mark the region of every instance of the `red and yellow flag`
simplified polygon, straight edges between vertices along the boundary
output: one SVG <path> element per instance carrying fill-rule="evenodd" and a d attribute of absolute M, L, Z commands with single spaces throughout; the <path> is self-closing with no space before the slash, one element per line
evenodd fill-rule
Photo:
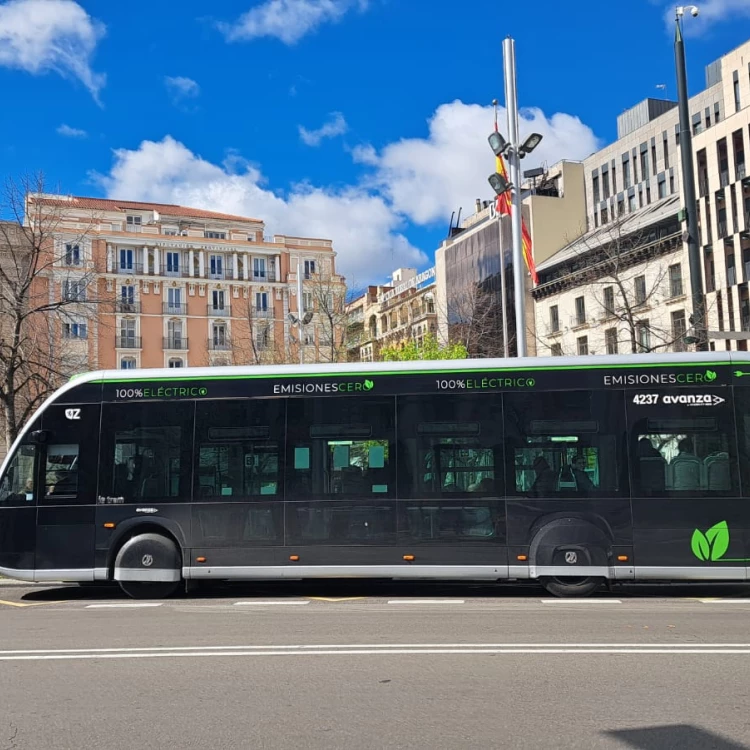
<path fill-rule="evenodd" d="M 525 222 L 522 217 L 522 249 L 524 260 L 533 282 L 536 285 L 539 281 L 533 257 L 531 236 Z M 497 196 L 496 203 L 496 211 L 501 214 L 511 215 L 511 192 L 507 191 Z M 502 176 L 508 182 L 509 180 L 504 161 L 502 156 L 496 156 L 496 172 Z M 497 121 L 494 128 L 497 132 Z"/>

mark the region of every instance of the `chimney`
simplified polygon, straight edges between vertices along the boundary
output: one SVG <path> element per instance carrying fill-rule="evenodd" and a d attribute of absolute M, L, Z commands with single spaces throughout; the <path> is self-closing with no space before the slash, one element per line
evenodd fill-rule
<path fill-rule="evenodd" d="M 475 209 L 477 213 L 481 212 L 482 208 L 482 202 L 480 198 L 475 199 Z"/>

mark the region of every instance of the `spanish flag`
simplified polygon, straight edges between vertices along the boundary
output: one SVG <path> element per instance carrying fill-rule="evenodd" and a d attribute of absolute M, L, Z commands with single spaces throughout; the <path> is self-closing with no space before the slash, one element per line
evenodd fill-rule
<path fill-rule="evenodd" d="M 532 251 L 532 242 L 531 237 L 525 222 L 522 217 L 522 250 L 525 262 L 534 284 L 538 284 L 539 280 L 534 261 Z M 511 215 L 511 194 L 509 190 L 497 196 L 496 205 L 496 210 L 498 213 Z M 502 156 L 496 156 L 496 172 L 509 181 L 504 161 Z M 495 129 L 497 132 L 497 123 L 495 123 Z"/>

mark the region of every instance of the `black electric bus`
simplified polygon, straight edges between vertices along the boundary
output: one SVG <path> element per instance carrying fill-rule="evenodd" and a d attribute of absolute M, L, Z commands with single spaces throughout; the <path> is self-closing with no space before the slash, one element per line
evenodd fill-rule
<path fill-rule="evenodd" d="M 0 467 L 0 574 L 27 581 L 116 581 L 132 597 L 167 596 L 192 579 L 292 579 L 353 576 L 394 579 L 539 580 L 553 595 L 586 595 L 606 581 L 747 580 L 750 554 L 750 355 L 725 353 L 308 366 L 199 368 L 92 372 L 75 378 L 49 398 L 22 432 Z"/>

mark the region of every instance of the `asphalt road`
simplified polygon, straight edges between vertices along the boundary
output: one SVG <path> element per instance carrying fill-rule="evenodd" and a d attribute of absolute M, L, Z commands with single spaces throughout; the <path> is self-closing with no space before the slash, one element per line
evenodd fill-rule
<path fill-rule="evenodd" d="M 624 590 L 582 601 L 552 600 L 539 589 L 499 589 L 477 586 L 417 586 L 347 582 L 215 589 L 164 602 L 133 602 L 110 590 L 0 586 L 0 750 L 212 748 L 427 748 L 434 750 L 465 748 L 715 748 L 750 748 L 750 591 L 728 588 Z"/>

